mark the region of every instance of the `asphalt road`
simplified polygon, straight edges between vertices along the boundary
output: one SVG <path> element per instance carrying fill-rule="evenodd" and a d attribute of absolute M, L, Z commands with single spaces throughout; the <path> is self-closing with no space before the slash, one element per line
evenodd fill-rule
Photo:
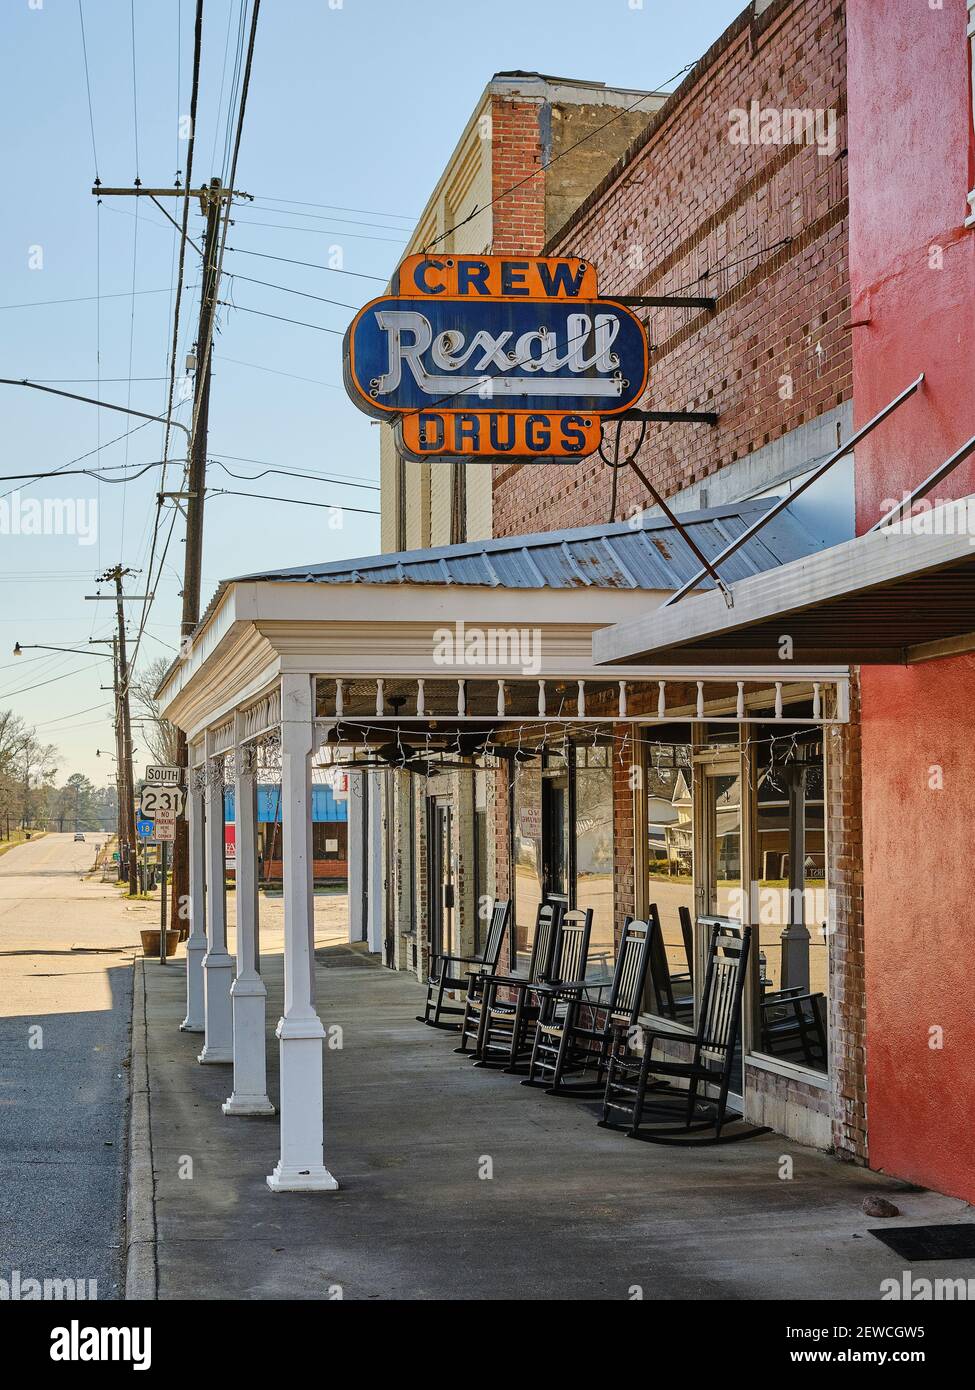
<path fill-rule="evenodd" d="M 129 909 L 115 886 L 83 877 L 93 863 L 98 834 L 76 844 L 71 834 L 52 834 L 0 855 L 0 1279 L 55 1279 L 96 1280 L 99 1300 L 120 1297 L 132 962 L 141 916 Z"/>

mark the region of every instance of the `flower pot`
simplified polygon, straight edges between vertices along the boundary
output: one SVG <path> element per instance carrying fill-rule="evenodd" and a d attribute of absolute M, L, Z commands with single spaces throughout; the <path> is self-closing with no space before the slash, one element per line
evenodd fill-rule
<path fill-rule="evenodd" d="M 160 951 L 160 931 L 157 927 L 153 929 L 142 929 L 140 933 L 144 955 L 148 958 L 158 958 Z M 166 947 L 167 957 L 175 955 L 177 944 L 179 940 L 179 930 L 169 929 L 166 936 Z"/>

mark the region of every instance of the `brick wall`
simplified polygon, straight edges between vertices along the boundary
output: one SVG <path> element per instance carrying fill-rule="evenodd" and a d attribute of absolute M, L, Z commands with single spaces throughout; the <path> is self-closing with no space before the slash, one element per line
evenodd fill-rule
<path fill-rule="evenodd" d="M 830 1056 L 832 1088 L 833 1146 L 840 1155 L 865 1163 L 868 1159 L 865 1064 L 866 1020 L 863 915 L 863 856 L 860 699 L 859 681 L 851 681 L 850 724 L 835 727 L 827 737 L 826 752 L 827 823 L 830 831 L 828 883 L 833 904 L 833 934 L 831 940 Z"/>
<path fill-rule="evenodd" d="M 495 254 L 539 252 L 545 240 L 545 176 L 542 166 L 538 103 L 508 100 L 495 96 L 492 100 L 492 198 L 497 199 L 492 208 L 493 224 L 490 250 Z"/>
<path fill-rule="evenodd" d="M 669 496 L 849 399 L 852 391 L 847 246 L 844 7 L 833 0 L 777 0 L 756 19 L 750 6 L 720 38 L 546 250 L 584 256 L 597 264 L 603 293 L 709 295 L 717 298 L 717 311 L 644 310 L 652 343 L 651 384 L 641 404 L 646 408 L 717 411 L 718 427 L 685 424 L 651 425 L 638 457 L 656 485 Z M 610 517 L 610 473 L 598 458 L 563 467 L 498 466 L 494 472 L 494 532 L 499 535 L 602 522 Z M 749 108 L 753 98 L 763 107 L 834 111 L 837 143 L 833 154 L 820 154 L 815 144 L 731 144 L 729 112 Z M 648 502 L 641 486 L 628 470 L 620 477 L 616 517 Z M 626 425 L 623 438 L 635 441 L 636 425 Z"/>

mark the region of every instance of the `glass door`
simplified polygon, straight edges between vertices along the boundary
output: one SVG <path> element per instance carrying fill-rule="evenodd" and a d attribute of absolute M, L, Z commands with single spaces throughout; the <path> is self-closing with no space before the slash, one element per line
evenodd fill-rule
<path fill-rule="evenodd" d="M 560 901 L 567 907 L 571 906 L 570 891 L 572 876 L 570 857 L 569 772 L 564 760 L 557 758 L 544 768 L 542 776 L 542 883 L 543 897 L 550 901 Z"/>
<path fill-rule="evenodd" d="M 740 924 L 744 919 L 743 853 L 744 834 L 741 761 L 737 752 L 733 758 L 725 757 L 703 766 L 702 787 L 703 812 L 702 879 L 698 889 L 702 915 L 726 917 Z M 743 1094 L 743 1018 L 735 1053 L 731 1087 L 739 1101 Z M 699 927 L 697 944 L 699 968 L 694 975 L 703 982 L 710 930 L 703 922 Z"/>
<path fill-rule="evenodd" d="M 455 903 L 452 852 L 452 812 L 450 803 L 431 797 L 428 806 L 430 936 L 431 952 L 435 955 L 455 952 L 458 947 L 454 939 Z"/>

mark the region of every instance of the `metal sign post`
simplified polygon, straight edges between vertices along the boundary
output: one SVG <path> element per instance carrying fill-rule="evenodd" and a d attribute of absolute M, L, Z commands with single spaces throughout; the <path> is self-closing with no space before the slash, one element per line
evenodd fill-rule
<path fill-rule="evenodd" d="M 167 965 L 167 877 L 168 855 L 168 841 L 162 839 L 160 851 L 161 892 L 160 899 L 161 908 L 160 917 L 160 964 Z"/>

